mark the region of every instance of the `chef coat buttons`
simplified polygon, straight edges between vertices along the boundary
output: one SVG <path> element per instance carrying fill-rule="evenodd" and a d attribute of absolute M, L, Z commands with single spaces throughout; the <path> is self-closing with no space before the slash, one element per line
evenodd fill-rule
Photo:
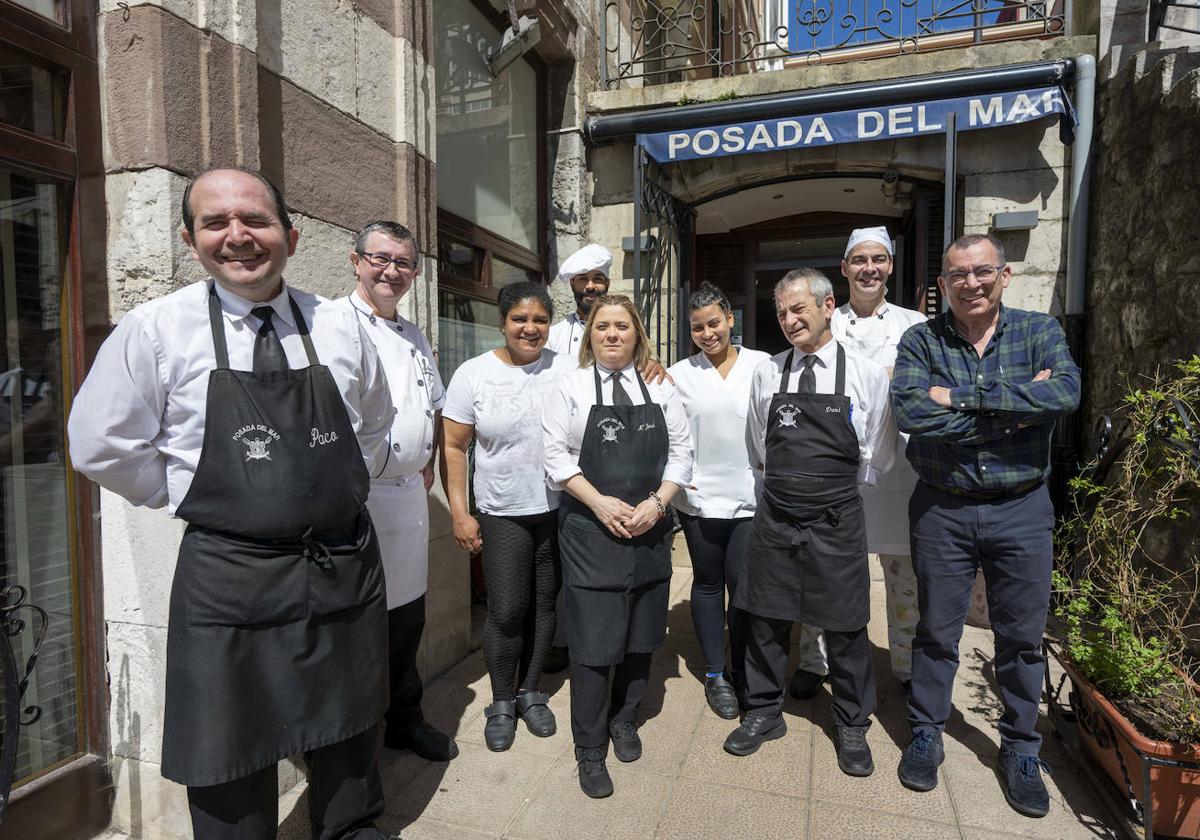
<path fill-rule="evenodd" d="M 401 448 L 400 444 L 396 443 L 397 444 L 393 444 L 393 451 L 397 452 L 401 452 Z"/>
<path fill-rule="evenodd" d="M 424 385 L 424 380 L 421 376 L 417 379 L 417 383 L 419 387 L 423 387 Z"/>
<path fill-rule="evenodd" d="M 425 412 L 426 416 L 428 417 L 432 417 L 432 411 L 427 409 Z"/>
<path fill-rule="evenodd" d="M 432 445 L 431 444 L 427 444 L 426 448 L 428 452 L 429 451 L 432 449 Z"/>

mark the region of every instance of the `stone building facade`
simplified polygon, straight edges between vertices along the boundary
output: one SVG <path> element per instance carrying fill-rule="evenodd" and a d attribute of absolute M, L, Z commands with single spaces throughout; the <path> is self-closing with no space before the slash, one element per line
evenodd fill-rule
<path fill-rule="evenodd" d="M 396 218 L 411 227 L 421 243 L 422 272 L 402 311 L 429 335 L 447 378 L 456 361 L 488 346 L 497 287 L 513 277 L 552 279 L 561 260 L 587 241 L 614 251 L 613 290 L 641 296 L 658 313 L 652 329 L 664 360 L 695 351 L 679 339 L 678 300 L 701 278 L 723 283 L 741 310 L 741 340 L 771 350 L 773 314 L 763 303 L 776 276 L 799 263 L 835 270 L 844 234 L 859 224 L 887 224 L 905 254 L 895 293 L 908 306 L 926 306 L 947 220 L 952 234 L 992 231 L 1003 214 L 1033 210 L 1032 225 L 999 231 L 1015 273 L 1006 302 L 1059 315 L 1068 312 L 1069 261 L 1086 260 L 1085 425 L 1112 404 L 1123 379 L 1196 349 L 1198 334 L 1187 318 L 1162 331 L 1162 314 L 1195 310 L 1197 262 L 1186 246 L 1197 186 L 1197 53 L 1193 35 L 1151 32 L 1147 3 L 1069 3 L 1061 29 L 1034 37 L 813 64 L 773 58 L 724 71 L 647 78 L 640 64 L 621 83 L 621 49 L 631 44 L 629 21 L 593 0 L 518 0 L 517 12 L 539 20 L 540 40 L 515 69 L 491 73 L 486 57 L 507 26 L 508 3 L 479 0 L 155 0 L 151 2 L 0 0 L 0 51 L 30 56 L 30 66 L 74 67 L 69 131 L 46 145 L 46 161 L 73 142 L 75 157 L 59 165 L 68 222 L 60 235 L 62 290 L 43 278 L 40 314 L 42 333 L 62 341 L 65 375 L 53 398 L 60 414 L 100 340 L 131 307 L 201 278 L 179 236 L 179 206 L 188 176 L 209 165 L 257 166 L 282 186 L 301 240 L 287 272 L 289 283 L 333 298 L 354 286 L 348 259 L 355 230 L 373 218 Z M 60 529 L 70 585 L 60 585 L 62 629 L 52 641 L 77 702 L 55 707 L 67 735 L 32 729 L 25 737 L 63 740 L 63 748 L 19 772 L 9 825 L 28 827 L 27 837 L 87 836 L 106 824 L 133 837 L 189 837 L 184 791 L 159 776 L 167 603 L 181 523 L 66 479 Z M 653 177 L 683 221 L 668 255 L 668 229 L 647 218 L 636 180 L 634 137 L 595 140 L 588 128 L 598 120 L 881 83 L 1080 59 L 1100 59 L 1089 209 L 1071 189 L 1075 156 L 1056 116 L 958 135 L 954 202 L 945 214 L 946 142 L 937 134 L 703 159 L 654 167 Z M 454 545 L 443 491 L 432 493 L 427 631 L 418 665 L 428 679 L 462 658 L 473 646 L 468 557 Z M 0 143 L 0 172 L 48 171 L 41 159 L 28 161 Z M 522 218 L 496 219 L 485 211 L 497 198 L 527 208 Z M 1072 219 L 1089 221 L 1087 251 L 1071 255 Z M 299 780 L 299 769 L 287 762 L 280 770 L 281 793 Z M 551 288 L 560 310 L 574 307 L 568 289 Z M 17 213 L 11 195 L 0 190 L 0 215 Z M 0 114 L 0 141 L 9 138 L 6 112 Z"/>

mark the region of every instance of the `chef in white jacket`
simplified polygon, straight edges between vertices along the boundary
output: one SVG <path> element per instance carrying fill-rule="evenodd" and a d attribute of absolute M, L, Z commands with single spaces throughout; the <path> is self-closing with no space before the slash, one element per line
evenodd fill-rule
<path fill-rule="evenodd" d="M 890 662 L 894 677 L 907 684 L 911 675 L 911 647 L 918 619 L 916 580 L 911 561 L 909 543 L 908 501 L 918 477 L 902 453 L 908 437 L 900 434 L 894 468 L 882 476 L 876 486 L 861 488 L 866 519 L 868 551 L 879 555 L 884 574 L 886 592 Z M 900 338 L 908 328 L 927 319 L 922 313 L 887 302 L 887 282 L 893 270 L 894 247 L 886 227 L 855 229 L 848 240 L 840 270 L 849 283 L 849 301 L 836 309 L 830 324 L 834 338 L 848 350 L 876 361 L 891 375 Z M 793 695 L 801 698 L 814 695 L 828 671 L 823 641 L 818 630 L 805 625 L 800 637 L 800 662 L 790 687 Z"/>
<path fill-rule="evenodd" d="M 433 459 L 438 442 L 445 392 L 429 342 L 416 325 L 399 315 L 396 307 L 420 273 L 419 247 L 414 236 L 405 226 L 389 221 L 370 222 L 358 235 L 350 259 L 357 277 L 357 289 L 336 303 L 353 311 L 378 352 L 396 410 L 386 456 L 372 477 L 368 506 L 380 544 L 384 569 L 389 621 L 389 676 L 391 699 L 386 718 L 384 745 L 393 749 L 409 749 L 430 761 L 449 761 L 459 753 L 454 740 L 427 724 L 421 711 L 422 683 L 416 667 L 416 657 L 425 621 L 425 595 L 427 583 L 429 522 L 427 493 L 433 482 Z"/>

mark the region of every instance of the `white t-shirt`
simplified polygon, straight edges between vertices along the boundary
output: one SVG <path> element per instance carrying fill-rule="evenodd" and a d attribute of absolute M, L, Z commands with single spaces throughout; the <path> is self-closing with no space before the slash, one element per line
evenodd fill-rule
<path fill-rule="evenodd" d="M 705 518 L 744 518 L 753 516 L 761 482 L 761 472 L 754 468 L 746 437 L 746 421 L 750 400 L 750 390 L 755 367 L 770 357 L 765 352 L 739 347 L 736 361 L 724 379 L 703 352 L 676 363 L 668 369 L 687 414 L 694 446 L 694 459 L 691 483 L 696 489 L 686 488 L 674 498 L 673 504 L 684 513 Z"/>
<path fill-rule="evenodd" d="M 559 493 L 547 487 L 542 469 L 543 457 L 542 412 L 546 398 L 555 388 L 561 375 L 578 367 L 571 358 L 543 349 L 540 359 L 526 366 L 509 366 L 490 350 L 461 364 L 453 374 L 443 409 L 443 416 L 458 423 L 474 426 L 476 442 L 473 479 L 475 501 L 479 510 L 490 515 L 521 516 L 547 512 L 559 507 Z"/>

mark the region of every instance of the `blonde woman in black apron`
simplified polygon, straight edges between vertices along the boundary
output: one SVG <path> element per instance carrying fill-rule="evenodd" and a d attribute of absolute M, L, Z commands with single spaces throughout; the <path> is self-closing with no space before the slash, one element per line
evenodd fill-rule
<path fill-rule="evenodd" d="M 875 706 L 875 684 L 867 626 L 870 610 L 865 521 L 858 484 L 874 484 L 894 459 L 894 430 L 891 418 L 888 375 L 881 365 L 849 353 L 832 337 L 829 325 L 835 307 L 831 283 L 819 270 L 801 269 L 787 273 L 774 290 L 779 325 L 791 347 L 757 366 L 751 386 L 747 436 L 764 468 L 764 489 L 755 516 L 744 568 L 732 603 L 750 614 L 746 659 L 746 717 L 724 742 L 727 753 L 751 755 L 762 743 L 785 735 L 782 700 L 792 624 L 799 621 L 824 630 L 827 643 L 839 766 L 847 775 L 866 776 L 874 770 L 866 735 Z"/>
<path fill-rule="evenodd" d="M 625 295 L 599 297 L 588 316 L 579 369 L 566 375 L 547 404 L 543 419 L 546 472 L 552 488 L 565 490 L 558 523 L 571 665 L 571 721 L 581 789 L 591 798 L 607 797 L 614 790 L 605 763 L 610 739 L 619 761 L 635 761 L 642 755 L 635 716 L 647 686 L 652 652 L 665 641 L 671 564 L 671 522 L 668 505 L 678 490 L 691 480 L 691 441 L 686 414 L 670 383 L 648 385 L 638 373 L 649 356 L 648 338 L 634 305 Z"/>

